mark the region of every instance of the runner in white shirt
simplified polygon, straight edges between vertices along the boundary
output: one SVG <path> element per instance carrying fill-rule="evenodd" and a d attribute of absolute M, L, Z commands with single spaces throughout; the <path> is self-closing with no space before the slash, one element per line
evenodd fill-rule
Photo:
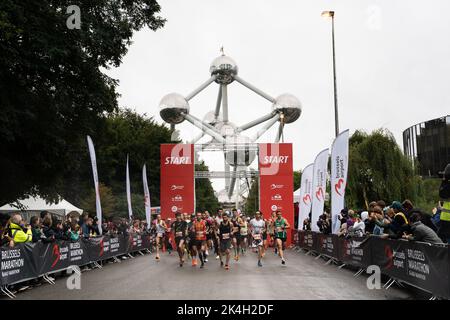
<path fill-rule="evenodd" d="M 262 268 L 261 258 L 262 260 L 263 246 L 263 234 L 265 230 L 265 223 L 261 216 L 261 212 L 260 211 L 256 211 L 255 216 L 250 222 L 250 228 L 253 240 L 252 243 L 252 247 L 256 247 L 258 250 L 258 266 Z"/>

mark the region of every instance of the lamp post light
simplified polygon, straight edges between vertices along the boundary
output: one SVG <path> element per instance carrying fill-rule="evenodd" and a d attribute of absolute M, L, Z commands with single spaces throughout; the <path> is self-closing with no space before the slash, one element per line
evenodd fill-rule
<path fill-rule="evenodd" d="M 337 93 L 336 72 L 335 51 L 335 47 L 334 26 L 334 18 L 335 12 L 333 11 L 323 11 L 321 15 L 322 17 L 331 18 L 332 24 L 332 50 L 333 66 L 333 70 L 334 92 L 334 97 L 335 119 L 335 135 L 338 136 L 339 132 L 339 127 L 338 108 Z"/>

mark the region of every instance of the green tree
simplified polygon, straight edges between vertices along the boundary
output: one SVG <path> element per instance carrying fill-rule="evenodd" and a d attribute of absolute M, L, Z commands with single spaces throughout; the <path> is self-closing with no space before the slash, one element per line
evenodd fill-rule
<path fill-rule="evenodd" d="M 409 160 L 402 152 L 391 133 L 388 130 L 381 129 L 373 131 L 370 135 L 361 131 L 356 131 L 350 139 L 349 146 L 349 167 L 346 200 L 349 206 L 357 208 L 367 208 L 368 202 L 376 200 L 382 199 L 388 202 L 395 200 L 401 201 L 408 198 L 413 201 L 417 199 L 417 190 L 418 178 L 415 174 L 412 164 Z"/>
<path fill-rule="evenodd" d="M 1 0 L 0 6 L 0 144 L 2 151 L 0 158 L 0 203 L 10 202 L 28 195 L 39 194 L 48 200 L 55 200 L 59 192 L 67 182 L 66 178 L 80 166 L 77 160 L 77 152 L 86 147 L 86 134 L 92 135 L 105 125 L 105 115 L 117 109 L 117 81 L 104 74 L 101 69 L 119 66 L 130 44 L 133 33 L 146 26 L 153 30 L 161 28 L 166 20 L 156 15 L 161 10 L 156 0 L 94 0 L 90 1 L 72 0 Z M 67 29 L 66 22 L 69 16 L 65 9 L 70 5 L 78 5 L 81 9 L 81 29 Z"/>
<path fill-rule="evenodd" d="M 294 191 L 301 187 L 301 182 L 302 170 L 298 170 L 293 172 L 293 187 Z"/>
<path fill-rule="evenodd" d="M 205 178 L 200 179 L 196 179 L 195 182 L 196 207 L 196 212 L 202 212 L 207 210 L 211 213 L 216 213 L 220 205 L 216 196 L 210 180 Z M 208 166 L 205 165 L 204 161 L 200 161 L 202 162 L 195 164 L 195 171 L 209 171 Z"/>
<path fill-rule="evenodd" d="M 245 199 L 244 212 L 248 215 L 253 216 L 256 211 L 259 210 L 259 182 L 258 178 L 252 178 L 251 182 L 250 183 L 250 188 L 249 193 L 246 200 Z"/>
<path fill-rule="evenodd" d="M 107 219 L 114 216 L 115 214 L 116 203 L 116 199 L 112 192 L 110 188 L 101 183 L 99 185 L 101 208 L 102 206 L 102 216 Z M 90 215 L 95 216 L 96 212 L 96 194 L 94 189 L 92 188 L 87 196 L 82 200 L 80 204 L 82 208 L 90 214 Z"/>

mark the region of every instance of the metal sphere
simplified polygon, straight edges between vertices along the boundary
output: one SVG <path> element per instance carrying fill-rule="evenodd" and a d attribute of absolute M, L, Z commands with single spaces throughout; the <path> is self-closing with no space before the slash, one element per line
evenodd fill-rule
<path fill-rule="evenodd" d="M 208 111 L 203 118 L 203 121 L 209 124 L 216 125 L 214 124 L 218 123 L 222 121 L 222 115 L 220 112 L 217 119 L 215 119 L 215 111 Z"/>
<path fill-rule="evenodd" d="M 296 97 L 291 94 L 286 93 L 279 96 L 275 99 L 275 102 L 272 107 L 274 111 L 283 112 L 284 118 L 284 123 L 291 123 L 297 120 L 300 116 L 302 111 L 302 107 L 300 101 Z"/>
<path fill-rule="evenodd" d="M 250 138 L 242 135 L 235 135 L 227 138 L 224 147 L 224 151 L 225 161 L 232 166 L 247 166 L 251 164 L 254 160 L 256 156 L 256 150 L 253 150 L 252 146 L 252 142 Z"/>
<path fill-rule="evenodd" d="M 230 137 L 234 136 L 237 132 L 237 126 L 231 122 L 224 123 L 223 121 L 218 121 L 214 126 L 220 133 L 223 137 Z"/>
<path fill-rule="evenodd" d="M 234 81 L 234 77 L 238 72 L 238 67 L 233 59 L 224 55 L 215 58 L 210 67 L 210 71 L 211 75 L 216 75 L 217 77 L 215 81 L 220 84 L 229 84 Z"/>
<path fill-rule="evenodd" d="M 170 124 L 178 124 L 184 121 L 184 118 L 182 114 L 183 113 L 189 114 L 189 105 L 187 100 L 181 95 L 177 93 L 170 93 L 163 97 L 160 102 L 159 106 L 160 110 L 160 115 L 163 120 Z"/>

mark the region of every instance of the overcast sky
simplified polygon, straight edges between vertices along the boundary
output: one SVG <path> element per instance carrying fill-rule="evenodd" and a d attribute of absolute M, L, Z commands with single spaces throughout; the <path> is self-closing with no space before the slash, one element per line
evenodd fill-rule
<path fill-rule="evenodd" d="M 168 20 L 164 28 L 155 32 L 145 29 L 135 34 L 132 45 L 119 68 L 108 70 L 108 74 L 119 81 L 120 104 L 151 116 L 162 123 L 157 104 L 166 93 L 176 92 L 186 95 L 209 78 L 209 66 L 223 44 L 226 53 L 238 63 L 240 76 L 262 90 L 275 97 L 286 92 L 294 94 L 302 102 L 303 112 L 297 122 L 285 126 L 285 142 L 292 142 L 294 150 L 294 170 L 301 169 L 313 161 L 318 152 L 331 145 L 334 135 L 333 88 L 332 72 L 331 21 L 321 17 L 322 10 L 336 10 L 335 31 L 339 109 L 341 130 L 350 129 L 350 134 L 357 129 L 371 130 L 384 127 L 393 132 L 402 148 L 402 131 L 415 123 L 450 114 L 450 0 L 419 1 L 415 0 L 327 0 L 272 0 L 158 0 L 162 8 L 161 15 Z M 272 104 L 237 83 L 232 83 L 228 88 L 230 122 L 240 125 L 270 112 Z M 190 101 L 191 113 L 200 118 L 215 108 L 218 86 L 214 84 Z M 209 153 L 202 155 L 210 169 L 223 171 L 222 156 Z M 183 140 L 192 139 L 199 131 L 186 122 L 178 126 Z M 275 126 L 258 141 L 273 143 L 277 127 Z M 216 191 L 223 187 L 223 181 L 216 179 L 213 183 Z M 255 131 L 249 130 L 245 133 L 250 135 Z"/>

